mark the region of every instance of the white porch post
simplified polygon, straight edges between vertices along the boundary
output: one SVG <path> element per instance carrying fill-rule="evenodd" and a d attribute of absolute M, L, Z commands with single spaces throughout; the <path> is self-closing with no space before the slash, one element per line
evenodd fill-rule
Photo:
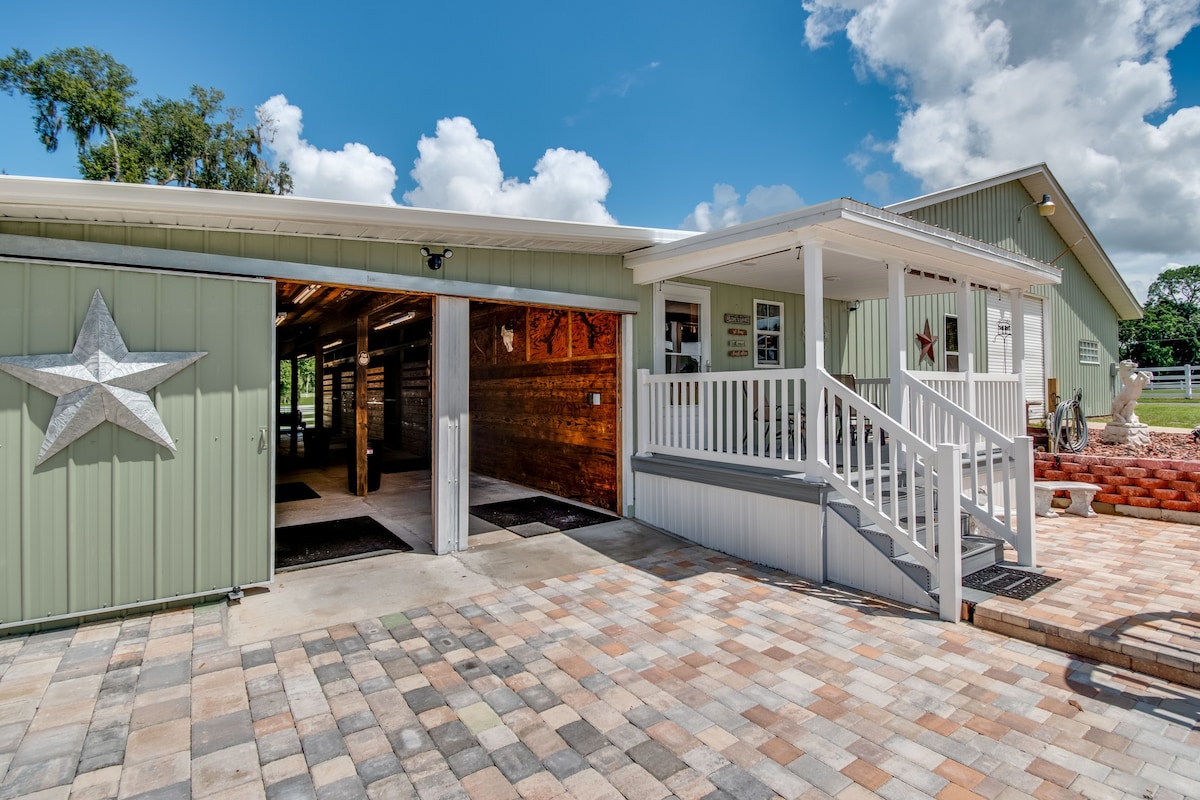
<path fill-rule="evenodd" d="M 433 402 L 432 549 L 439 555 L 467 549 L 469 493 L 469 410 L 468 401 L 469 379 L 469 299 L 440 296 L 434 298 L 432 365 Z"/>
<path fill-rule="evenodd" d="M 1023 305 L 1024 291 L 1019 288 L 1009 290 L 1010 310 L 1012 334 L 1012 373 L 1018 376 L 1017 387 L 1018 407 L 1016 411 L 1018 423 L 1014 430 L 1023 431 L 1027 423 L 1025 407 L 1025 400 L 1026 396 L 1023 364 L 1026 352 L 1026 330 Z"/>
<path fill-rule="evenodd" d="M 888 274 L 887 334 L 888 350 L 889 395 L 889 410 L 891 417 L 905 423 L 906 399 L 903 382 L 903 372 L 907 367 L 907 312 L 904 285 L 905 264 L 897 261 L 889 261 L 885 264 Z"/>
<path fill-rule="evenodd" d="M 825 433 L 823 401 L 824 394 L 818 379 L 818 371 L 825 368 L 825 343 L 823 301 L 823 243 L 817 239 L 802 242 L 804 278 L 805 328 L 805 370 L 806 382 L 805 397 L 807 444 L 806 462 L 818 462 L 825 453 Z"/>
<path fill-rule="evenodd" d="M 959 367 L 965 374 L 966 385 L 964 402 L 966 410 L 973 415 L 975 414 L 976 401 L 975 372 L 975 313 L 970 280 L 960 276 L 957 280 L 957 294 L 956 303 L 958 334 Z"/>

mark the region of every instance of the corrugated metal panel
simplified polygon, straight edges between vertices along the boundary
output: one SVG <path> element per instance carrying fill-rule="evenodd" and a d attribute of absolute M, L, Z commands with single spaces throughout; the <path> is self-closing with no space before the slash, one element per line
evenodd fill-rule
<path fill-rule="evenodd" d="M 100 289 L 131 351 L 206 351 L 210 354 L 154 389 L 151 395 L 179 450 L 174 453 L 105 422 L 38 468 L 34 463 L 56 400 L 10 375 L 0 374 L 0 551 L 0 624 L 4 625 L 195 594 L 270 579 L 271 495 L 270 446 L 259 449 L 259 428 L 270 431 L 274 292 L 270 282 L 98 268 L 9 262 L 0 264 L 0 343 L 4 356 L 70 352 L 94 290 Z"/>
<path fill-rule="evenodd" d="M 753 352 L 754 342 L 752 331 L 745 336 L 733 337 L 728 331 L 730 327 L 750 329 L 752 325 L 732 325 L 724 322 L 724 314 L 745 314 L 753 319 L 755 299 L 782 303 L 784 307 L 784 362 L 787 367 L 801 367 L 804 362 L 804 295 L 692 280 L 677 281 L 711 288 L 710 303 L 712 340 L 711 347 L 711 371 L 733 371 L 753 368 L 753 356 L 737 357 L 729 355 L 731 339 L 747 341 L 746 349 Z M 840 371 L 848 346 L 846 325 L 849 314 L 843 301 L 826 300 L 825 306 L 826 364 L 835 372 Z M 653 307 L 655 291 L 653 286 L 641 286 L 636 298 L 641 304 L 642 312 L 638 315 L 636 333 L 636 368 L 653 369 L 652 345 L 656 338 L 653 329 Z"/>
<path fill-rule="evenodd" d="M 906 299 L 906 346 L 908 368 L 914 370 L 944 370 L 946 365 L 944 344 L 945 338 L 945 316 L 956 314 L 956 297 L 952 292 L 942 294 L 911 296 Z M 858 310 L 848 315 L 846 371 L 861 377 L 886 377 L 888 373 L 888 314 L 886 298 L 860 302 Z M 923 332 L 927 320 L 932 334 L 937 337 L 934 347 L 935 362 L 931 365 L 928 360 L 920 361 L 920 348 L 916 338 L 916 333 Z"/>
<path fill-rule="evenodd" d="M 826 518 L 828 565 L 827 580 L 930 610 L 937 610 L 937 604 L 924 590 L 919 587 L 881 552 L 835 512 L 828 512 Z"/>
<path fill-rule="evenodd" d="M 1078 387 L 1083 389 L 1085 413 L 1089 415 L 1109 414 L 1114 393 L 1108 365 L 1118 361 L 1118 328 L 1116 311 L 1070 250 L 1074 243 L 1064 242 L 1047 220 L 1039 216 L 1033 208 L 1022 209 L 1034 200 L 1018 181 L 1005 184 L 913 212 L 910 216 L 1017 252 L 1057 266 L 1062 270 L 1062 284 L 1032 287 L 1032 292 L 1048 299 L 1047 317 L 1051 321 L 1050 350 L 1047 354 L 1047 376 L 1059 378 L 1060 392 L 1066 396 Z M 1099 365 L 1079 364 L 1078 345 L 1080 340 L 1095 341 L 1100 345 L 1101 361 Z"/>
<path fill-rule="evenodd" d="M 713 549 L 819 582 L 824 580 L 823 528 L 820 505 L 756 494 L 645 473 L 636 473 L 637 519 Z"/>
<path fill-rule="evenodd" d="M 612 255 L 454 247 L 454 255 L 436 275 L 425 267 L 417 245 L 256 233 L 94 225 L 14 222 L 0 219 L 0 232 L 54 238 L 87 240 L 94 242 L 269 259 L 357 269 L 390 274 L 409 275 L 533 289 L 559 291 L 623 299 L 633 299 L 638 293 L 620 255 Z"/>

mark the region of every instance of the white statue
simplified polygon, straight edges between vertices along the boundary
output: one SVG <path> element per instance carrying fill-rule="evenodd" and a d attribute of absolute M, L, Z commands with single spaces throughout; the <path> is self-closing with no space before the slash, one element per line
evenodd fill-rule
<path fill-rule="evenodd" d="M 1150 444 L 1149 426 L 1139 422 L 1135 410 L 1136 404 L 1143 390 L 1151 383 L 1153 376 L 1150 371 L 1137 371 L 1138 364 L 1130 360 L 1124 360 L 1119 363 L 1120 388 L 1113 400 L 1111 413 L 1113 419 L 1105 427 L 1102 437 L 1104 443 L 1129 445 L 1135 447 L 1144 447 Z"/>
<path fill-rule="evenodd" d="M 1121 387 L 1113 400 L 1111 413 L 1113 421 L 1117 423 L 1137 424 L 1139 421 L 1135 411 L 1136 404 L 1143 390 L 1151 383 L 1153 376 L 1149 371 L 1137 371 L 1138 364 L 1130 360 L 1122 360 L 1119 366 L 1119 372 Z"/>

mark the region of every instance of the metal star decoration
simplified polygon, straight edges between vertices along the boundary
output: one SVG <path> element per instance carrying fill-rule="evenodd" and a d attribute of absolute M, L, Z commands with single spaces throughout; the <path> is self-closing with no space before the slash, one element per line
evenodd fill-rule
<path fill-rule="evenodd" d="M 96 290 L 71 353 L 20 357 L 0 357 L 0 371 L 7 372 L 37 388 L 56 396 L 57 400 L 37 461 L 38 466 L 106 420 L 175 451 L 175 446 L 148 394 L 150 390 L 207 354 L 203 352 L 129 352 L 101 293 Z"/>
<path fill-rule="evenodd" d="M 918 359 L 918 364 L 927 358 L 931 364 L 937 365 L 934 352 L 934 345 L 939 337 L 932 335 L 929 321 L 926 319 L 924 332 L 916 334 L 916 338 L 920 346 L 920 355 Z"/>

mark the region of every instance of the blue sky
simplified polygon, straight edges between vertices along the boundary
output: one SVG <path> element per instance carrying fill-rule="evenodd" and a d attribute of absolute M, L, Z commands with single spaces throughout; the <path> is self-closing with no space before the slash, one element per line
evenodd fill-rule
<path fill-rule="evenodd" d="M 488 3 L 206 3 L 201 12 L 190 4 L 132 1 L 113 7 L 67 0 L 47 14 L 22 3 L 5 10 L 0 52 L 23 46 L 36 56 L 59 47 L 93 45 L 131 68 L 142 96 L 184 96 L 192 83 L 219 88 L 248 115 L 273 97 L 288 127 L 284 155 L 298 168 L 297 193 L 532 215 L 614 219 L 623 225 L 711 227 L 845 195 L 880 205 L 1046 160 L 1139 296 L 1162 267 L 1200 261 L 1200 108 L 1200 49 L 1194 29 L 1198 0 L 1068 0 L 1051 4 L 1022 0 L 800 0 L 733 5 L 726 2 Z M 74 146 L 65 138 L 57 154 L 45 154 L 34 136 L 27 100 L 0 94 L 0 169 L 12 174 L 75 177 Z M 541 159 L 560 147 L 539 187 L 528 183 Z M 1130 60 L 1141 67 L 1135 80 L 1118 70 Z M 419 155 L 426 166 L 418 180 L 409 175 Z M 465 119 L 439 130 L 439 120 Z"/>

